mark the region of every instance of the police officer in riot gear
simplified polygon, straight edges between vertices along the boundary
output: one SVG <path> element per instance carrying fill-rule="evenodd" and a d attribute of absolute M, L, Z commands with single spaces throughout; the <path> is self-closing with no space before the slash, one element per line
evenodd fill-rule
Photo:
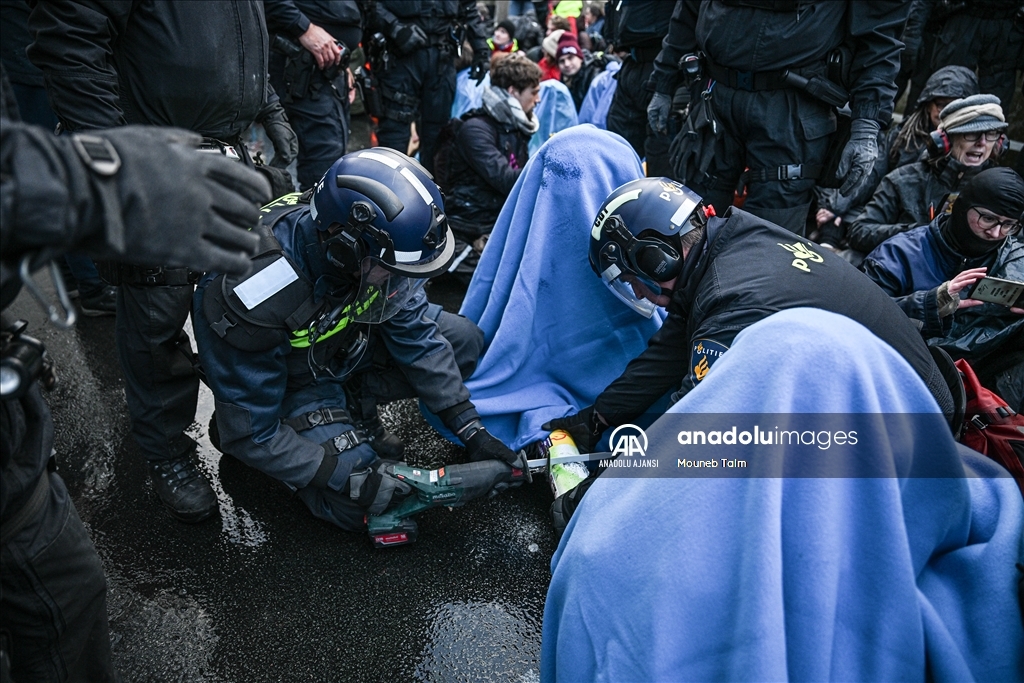
<path fill-rule="evenodd" d="M 669 29 L 672 5 L 662 0 L 632 0 L 628 2 L 609 3 L 608 26 L 611 30 L 608 37 L 616 53 L 623 54 L 622 65 L 615 77 L 617 84 L 607 116 L 607 129 L 624 137 L 641 158 L 646 158 L 648 176 L 660 176 L 670 174 L 672 170 L 668 164 L 669 139 L 666 127 L 654 128 L 648 124 L 647 110 L 653 94 L 647 85 L 653 71 L 655 59 L 660 52 L 662 41 Z"/>
<path fill-rule="evenodd" d="M 526 476 L 520 458 L 484 429 L 462 380 L 472 372 L 482 346 L 482 332 L 471 322 L 429 303 L 423 290 L 425 279 L 445 271 L 455 256 L 454 238 L 445 215 L 440 192 L 424 169 L 411 158 L 383 147 L 349 154 L 337 161 L 311 192 L 286 196 L 265 207 L 260 246 L 252 275 L 239 279 L 217 274 L 206 275 L 196 290 L 194 325 L 201 363 L 215 397 L 216 413 L 211 431 L 216 447 L 288 485 L 316 516 L 351 531 L 365 530 L 367 510 L 382 511 L 393 494 L 407 494 L 410 488 L 390 475 L 387 467 L 402 456 L 403 444 L 381 426 L 376 404 L 416 396 L 465 444 L 471 460 L 498 460 L 508 464 L 481 491 L 517 484 Z"/>
<path fill-rule="evenodd" d="M 640 314 L 651 316 L 656 307 L 667 308 L 668 316 L 645 350 L 598 397 L 594 404 L 569 417 L 552 420 L 545 428 L 569 430 L 581 450 L 593 450 L 606 427 L 632 422 L 667 392 L 674 391 L 674 401 L 696 386 L 730 345 L 740 330 L 780 310 L 805 306 L 829 310 L 857 320 L 897 350 L 920 375 L 944 411 L 953 408 L 949 391 L 917 329 L 874 283 L 840 257 L 743 210 L 731 206 L 721 218 L 696 193 L 668 178 L 651 178 L 629 182 L 612 193 L 601 207 L 591 234 L 589 263 L 616 296 Z"/>
<path fill-rule="evenodd" d="M 387 37 L 387 60 L 377 67 L 382 107 L 377 133 L 379 144 L 403 152 L 407 151 L 410 138 L 410 124 L 416 120 L 420 144 L 419 158 L 426 169 L 432 171 L 437 138 L 441 129 L 450 117 L 456 83 L 454 56 L 461 48 L 462 26 L 474 56 L 470 76 L 480 82 L 487 73 L 490 51 L 486 41 L 490 34 L 482 25 L 474 0 L 380 0 L 375 3 L 377 28 Z"/>
<path fill-rule="evenodd" d="M 877 132 L 891 120 L 902 43 L 898 39 L 908 16 L 910 3 L 895 0 L 678 0 L 650 85 L 656 92 L 648 111 L 653 126 L 663 127 L 668 119 L 672 96 L 678 86 L 692 86 L 688 114 L 670 152 L 676 178 L 694 188 L 722 213 L 730 204 L 742 178 L 748 193 L 744 207 L 756 215 L 802 235 L 815 183 L 841 181 L 841 193 L 849 196 L 869 175 L 877 154 Z M 837 128 L 836 112 L 848 102 L 852 117 L 848 142 L 832 151 L 836 168 L 829 168 L 830 143 Z"/>
<path fill-rule="evenodd" d="M 265 0 L 267 26 L 271 34 L 270 79 L 288 114 L 288 118 L 298 137 L 297 174 L 301 190 L 311 188 L 336 159 L 345 154 L 349 133 L 350 114 L 348 68 L 349 54 L 360 44 L 362 29 L 362 13 L 357 0 Z"/>
<path fill-rule="evenodd" d="M 194 151 L 201 138 L 184 130 L 136 127 L 55 137 L 50 132 L 9 120 L 4 111 L 0 128 L 0 257 L 0 302 L 5 309 L 14 299 L 28 273 L 68 250 L 80 249 L 94 256 L 143 263 L 168 263 L 245 272 L 258 240 L 247 231 L 258 222 L 258 204 L 270 196 L 267 184 L 258 174 L 220 156 Z M 53 471 L 53 421 L 39 386 L 54 381 L 43 345 L 26 334 L 25 324 L 3 317 L 0 375 L 0 537 L 0 677 L 5 681 L 115 681 L 107 626 L 106 587 L 102 564 L 59 475 Z"/>
<path fill-rule="evenodd" d="M 279 157 L 288 156 L 294 136 L 287 125 L 287 118 L 267 82 L 268 39 L 262 3 L 255 0 L 219 0 L 200 3 L 57 0 L 35 3 L 28 21 L 36 41 L 28 49 L 30 59 L 43 71 L 49 99 L 65 130 L 78 131 L 129 124 L 168 125 L 190 129 L 208 138 L 207 143 L 251 165 L 240 135 L 256 120 L 272 121 L 267 130 L 289 149 L 278 149 Z M 196 443 L 186 432 L 195 419 L 199 385 L 191 344 L 184 327 L 190 311 L 193 286 L 198 274 L 178 265 L 158 262 L 145 265 L 111 264 L 105 275 L 119 286 L 115 337 L 134 436 L 147 463 L 155 492 L 173 517 L 184 522 L 200 522 L 218 511 L 216 495 L 195 462 Z"/>

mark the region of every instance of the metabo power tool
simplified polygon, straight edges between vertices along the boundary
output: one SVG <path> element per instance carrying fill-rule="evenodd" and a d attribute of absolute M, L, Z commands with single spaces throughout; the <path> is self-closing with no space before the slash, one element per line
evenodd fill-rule
<path fill-rule="evenodd" d="M 492 496 L 504 490 L 532 480 L 525 453 L 521 450 L 517 463 L 512 465 L 496 460 L 492 460 L 450 465 L 432 470 L 410 466 L 403 463 L 388 463 L 381 474 L 394 478 L 402 491 L 408 491 L 404 498 L 393 501 L 389 508 L 378 514 L 368 514 L 366 518 L 369 533 L 376 547 L 381 548 L 413 543 L 416 539 L 418 528 L 413 516 L 425 510 L 439 506 L 458 507 L 471 500 L 485 496 Z"/>

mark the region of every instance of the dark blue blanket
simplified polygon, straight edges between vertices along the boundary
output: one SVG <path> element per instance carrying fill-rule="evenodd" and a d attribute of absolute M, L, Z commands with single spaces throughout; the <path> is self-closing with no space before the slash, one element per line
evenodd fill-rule
<path fill-rule="evenodd" d="M 782 311 L 746 329 L 700 384 L 652 426 L 649 457 L 678 459 L 681 447 L 672 439 L 654 440 L 657 427 L 684 418 L 671 413 L 836 413 L 855 421 L 876 413 L 936 416 L 937 429 L 863 435 L 875 454 L 886 454 L 896 475 L 876 478 L 615 478 L 606 473 L 587 491 L 552 560 L 552 576 L 544 615 L 541 681 L 994 681 L 1024 681 L 1024 632 L 1017 600 L 1017 563 L 1023 559 L 1024 505 L 1012 479 L 994 462 L 954 442 L 928 390 L 904 359 L 857 322 L 813 308 Z M 924 478 L 906 474 L 920 467 L 940 466 L 963 476 Z"/>

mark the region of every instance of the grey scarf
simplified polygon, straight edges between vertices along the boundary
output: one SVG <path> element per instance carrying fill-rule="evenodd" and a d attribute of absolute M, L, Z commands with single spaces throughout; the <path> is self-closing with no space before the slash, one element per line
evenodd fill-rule
<path fill-rule="evenodd" d="M 539 121 L 534 117 L 528 117 L 523 110 L 521 104 L 506 91 L 497 86 L 491 86 L 483 91 L 482 98 L 483 106 L 487 113 L 500 123 L 507 125 L 513 125 L 529 137 L 539 129 Z"/>

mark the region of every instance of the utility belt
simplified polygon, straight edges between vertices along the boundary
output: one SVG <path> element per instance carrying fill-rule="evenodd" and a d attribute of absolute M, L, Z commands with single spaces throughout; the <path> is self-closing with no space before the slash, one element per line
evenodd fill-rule
<path fill-rule="evenodd" d="M 274 34 L 271 46 L 273 51 L 284 56 L 285 60 L 283 77 L 285 85 L 285 92 L 279 94 L 286 103 L 305 98 L 318 100 L 324 87 L 328 87 L 348 68 L 351 55 L 349 48 L 338 42 L 341 52 L 339 64 L 329 66 L 321 71 L 312 54 L 299 44 L 280 34 Z"/>
<path fill-rule="evenodd" d="M 708 76 L 721 84 L 733 89 L 757 92 L 758 91 L 792 89 L 800 90 L 833 107 L 841 108 L 849 101 L 849 94 L 843 87 L 834 82 L 827 76 L 828 68 L 827 64 L 770 71 L 754 72 L 739 71 L 718 65 L 705 57 L 705 66 Z"/>
<path fill-rule="evenodd" d="M 660 44 L 659 46 L 647 47 L 642 47 L 630 48 L 629 53 L 630 57 L 636 62 L 641 63 L 645 63 L 654 62 L 661 50 Z"/>

